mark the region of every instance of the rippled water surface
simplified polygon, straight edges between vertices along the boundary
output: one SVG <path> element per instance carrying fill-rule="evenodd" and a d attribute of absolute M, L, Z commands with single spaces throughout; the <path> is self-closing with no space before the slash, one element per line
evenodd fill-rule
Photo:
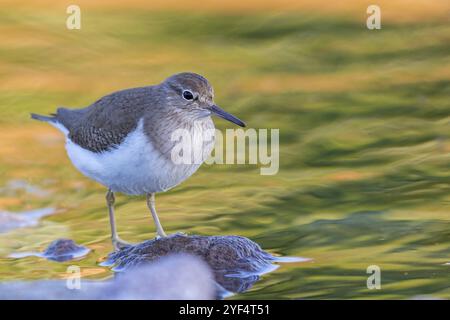
<path fill-rule="evenodd" d="M 450 110 L 450 26 L 447 20 L 414 18 L 410 21 L 387 20 L 381 31 L 369 32 L 358 15 L 338 15 L 324 16 L 319 13 L 223 13 L 158 12 L 133 8 L 109 9 L 93 6 L 84 11 L 82 31 L 69 31 L 64 28 L 65 11 L 56 5 L 36 8 L 19 5 L 19 9 L 0 9 L 0 162 L 0 280 L 61 279 L 72 262 L 53 262 L 34 256 L 10 258 L 11 253 L 43 251 L 48 244 L 59 238 L 69 238 L 92 250 L 86 257 L 76 262 L 86 279 L 108 279 L 113 273 L 98 263 L 111 251 L 104 188 L 79 174 L 65 156 L 63 136 L 53 128 L 30 120 L 28 112 L 50 113 L 58 106 L 86 106 L 105 94 L 118 89 L 156 83 L 172 73 L 188 69 L 203 74 L 214 84 L 217 104 L 246 121 L 251 128 L 280 128 L 280 169 L 278 175 L 262 176 L 257 165 L 205 165 L 192 177 L 180 186 L 156 197 L 160 218 L 167 232 L 209 235 L 240 235 L 250 238 L 271 253 L 282 256 L 306 257 L 312 260 L 286 263 L 266 274 L 247 291 L 229 298 L 362 298 L 366 299 L 429 297 L 450 298 L 450 144 L 449 140 Z M 154 227 L 143 197 L 117 195 L 116 211 L 121 238 L 136 242 L 154 237 Z M 370 264 L 381 268 L 381 290 L 369 290 L 366 284 Z M 219 129 L 229 127 L 228 123 L 216 119 Z"/>

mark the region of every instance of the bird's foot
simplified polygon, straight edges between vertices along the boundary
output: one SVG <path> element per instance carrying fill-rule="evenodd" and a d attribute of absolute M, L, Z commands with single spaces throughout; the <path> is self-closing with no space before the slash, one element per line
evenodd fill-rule
<path fill-rule="evenodd" d="M 166 238 L 168 236 L 166 235 L 161 235 L 157 234 L 155 237 L 155 240 L 159 240 L 163 238 Z"/>
<path fill-rule="evenodd" d="M 118 251 L 122 249 L 133 245 L 134 244 L 125 241 L 119 238 L 113 238 L 112 241 L 113 246 L 115 251 Z"/>

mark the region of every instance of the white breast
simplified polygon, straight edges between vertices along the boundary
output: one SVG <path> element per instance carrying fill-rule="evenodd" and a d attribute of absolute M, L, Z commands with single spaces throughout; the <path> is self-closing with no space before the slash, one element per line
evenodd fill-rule
<path fill-rule="evenodd" d="M 182 164 L 176 165 L 171 160 L 164 156 L 155 148 L 145 134 L 143 128 L 143 120 L 141 119 L 137 128 L 127 136 L 120 146 L 115 149 L 99 153 L 92 152 L 81 147 L 74 143 L 66 136 L 66 149 L 69 157 L 76 168 L 85 175 L 111 189 L 112 191 L 135 195 L 164 191 L 177 185 L 193 174 L 201 164 Z"/>

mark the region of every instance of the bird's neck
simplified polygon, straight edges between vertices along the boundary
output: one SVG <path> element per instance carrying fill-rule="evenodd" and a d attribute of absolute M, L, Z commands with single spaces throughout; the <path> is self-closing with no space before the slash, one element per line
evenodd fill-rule
<path fill-rule="evenodd" d="M 158 120 L 159 116 L 155 113 L 151 119 L 144 119 L 144 131 L 154 147 L 166 158 L 170 158 L 172 150 L 176 144 L 180 142 L 181 139 L 190 139 L 191 142 L 195 144 L 205 144 L 205 148 L 209 148 L 210 144 L 214 142 L 214 124 L 211 117 L 199 117 L 194 115 L 190 116 L 185 114 L 183 111 L 173 110 L 167 110 L 164 113 L 164 121 Z M 209 136 L 212 135 L 212 141 L 202 141 L 202 137 Z"/>

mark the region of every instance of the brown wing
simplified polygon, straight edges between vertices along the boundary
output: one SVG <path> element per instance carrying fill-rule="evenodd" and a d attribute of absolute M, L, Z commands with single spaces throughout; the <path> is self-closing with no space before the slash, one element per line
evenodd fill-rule
<path fill-rule="evenodd" d="M 83 109 L 71 109 L 59 108 L 56 116 L 57 120 L 65 126 L 69 132 L 69 137 L 72 141 L 85 149 L 95 152 L 103 152 L 115 148 L 124 140 L 126 136 L 136 128 L 139 120 L 143 115 L 144 109 L 150 107 L 152 103 L 152 87 L 141 87 L 115 92 L 100 99 L 88 107 Z"/>

